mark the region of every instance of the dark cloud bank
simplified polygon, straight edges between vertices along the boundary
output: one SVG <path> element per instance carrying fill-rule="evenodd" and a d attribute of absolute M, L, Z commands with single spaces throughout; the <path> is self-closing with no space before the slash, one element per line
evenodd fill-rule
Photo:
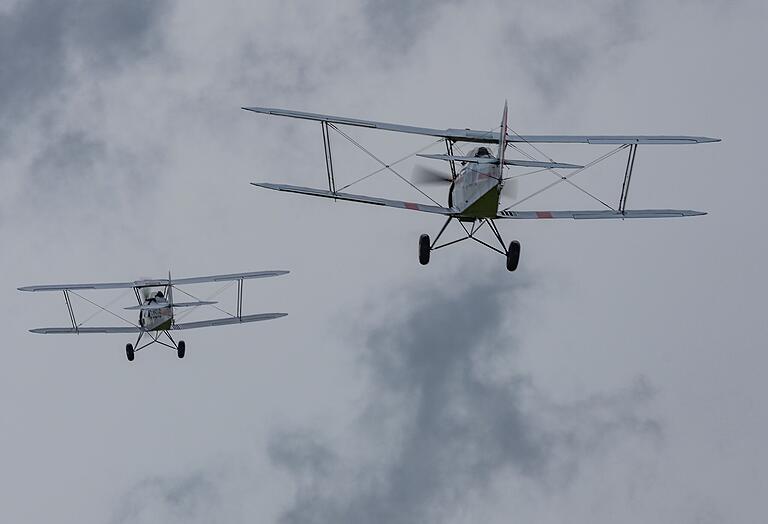
<path fill-rule="evenodd" d="M 431 287 L 406 289 L 391 297 L 394 303 L 408 304 L 399 312 L 384 319 L 378 316 L 361 351 L 361 370 L 370 378 L 365 400 L 347 439 L 366 448 L 352 452 L 314 428 L 285 428 L 274 432 L 267 450 L 272 464 L 295 481 L 295 497 L 279 518 L 282 523 L 401 523 L 442 521 L 460 506 L 487 494 L 492 482 L 506 478 L 522 479 L 546 491 L 562 489 L 576 474 L 580 463 L 623 438 L 659 438 L 660 423 L 642 414 L 653 392 L 643 380 L 623 390 L 566 403 L 553 402 L 524 371 L 510 370 L 522 343 L 514 332 L 522 328 L 519 294 L 527 287 L 525 275 L 487 274 L 486 278 L 453 292 Z M 203 507 L 208 516 L 222 509 L 212 485 L 214 476 L 196 474 L 192 477 L 161 481 L 152 478 L 153 505 L 160 504 L 165 515 L 189 516 L 188 508 Z M 203 489 L 207 504 L 200 506 L 181 493 L 185 485 Z M 133 506 L 122 510 L 119 521 L 126 522 L 144 510 Z"/>
<path fill-rule="evenodd" d="M 397 317 L 373 328 L 364 350 L 364 365 L 372 380 L 368 404 L 358 420 L 360 433 L 371 442 L 373 450 L 385 450 L 386 457 L 375 456 L 350 465 L 342 450 L 323 444 L 321 437 L 311 430 L 286 432 L 276 435 L 269 450 L 273 463 L 295 475 L 298 488 L 293 505 L 280 518 L 285 523 L 355 522 L 398 523 L 440 521 L 472 496 L 482 495 L 489 483 L 506 474 L 523 477 L 549 488 L 557 488 L 571 479 L 580 460 L 616 438 L 638 434 L 654 436 L 659 434 L 659 423 L 638 414 L 652 393 L 642 380 L 625 391 L 565 404 L 552 403 L 524 372 L 496 372 L 495 367 L 514 356 L 521 344 L 513 331 L 520 328 L 517 294 L 526 284 L 504 273 L 454 293 L 428 288 L 405 302 L 412 305 Z"/>
<path fill-rule="evenodd" d="M 88 69 L 88 74 L 107 73 L 149 54 L 161 42 L 159 23 L 167 9 L 166 2 L 143 0 L 124 2 L 117 0 L 80 0 L 63 2 L 54 0 L 30 0 L 19 2 L 10 10 L 0 16 L 0 119 L 20 118 L 37 112 L 37 104 L 55 97 L 60 103 L 68 85 L 77 82 L 79 76 L 85 76 L 80 68 Z"/>

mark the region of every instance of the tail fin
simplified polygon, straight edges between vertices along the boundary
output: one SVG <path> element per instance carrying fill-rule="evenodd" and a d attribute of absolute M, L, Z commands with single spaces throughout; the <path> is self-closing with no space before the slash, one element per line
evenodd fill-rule
<path fill-rule="evenodd" d="M 168 298 L 169 304 L 173 305 L 173 286 L 171 278 L 171 272 L 169 268 L 168 275 Z"/>
<path fill-rule="evenodd" d="M 499 147 L 497 157 L 499 160 L 500 170 L 504 169 L 503 168 L 505 151 L 507 142 L 507 125 L 508 105 L 506 99 L 503 112 L 501 123 L 499 143 Z"/>

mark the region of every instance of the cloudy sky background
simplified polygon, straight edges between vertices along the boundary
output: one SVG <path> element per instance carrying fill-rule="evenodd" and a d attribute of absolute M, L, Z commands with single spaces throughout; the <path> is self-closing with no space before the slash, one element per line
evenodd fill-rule
<path fill-rule="evenodd" d="M 766 365 L 764 196 L 768 187 L 761 165 L 768 79 L 763 66 L 768 12 L 762 1 L 589 2 L 336 2 L 332 8 L 312 2 L 231 2 L 213 10 L 207 2 L 0 1 L 0 200 L 2 363 L 0 367 L 0 515 L 3 521 L 128 522 L 584 522 L 760 522 L 766 484 Z M 438 127 L 494 128 L 507 98 L 513 130 L 530 133 L 679 133 L 723 137 L 722 144 L 638 149 L 630 206 L 706 209 L 707 217 L 663 221 L 506 223 L 501 232 L 523 243 L 521 269 L 507 274 L 501 257 L 469 244 L 436 253 L 427 268 L 417 265 L 417 237 L 440 227 L 438 218 L 267 192 L 247 185 L 256 179 L 322 186 L 325 180 L 320 125 L 245 113 L 241 105 L 266 105 Z M 288 311 L 289 317 L 271 322 L 185 333 L 188 357 L 181 362 L 169 351 L 147 350 L 129 365 L 123 352 L 126 336 L 43 337 L 27 333 L 29 328 L 69 321 L 61 295 L 24 295 L 14 288 L 31 283 L 122 280 L 164 274 L 169 268 L 178 276 L 265 269 L 290 269 L 290 276 L 246 284 L 246 311 Z M 388 161 L 429 145 L 430 139 L 351 130 L 349 134 Z M 615 203 L 625 158 L 617 156 L 574 180 Z M 333 135 L 338 179 L 350 182 L 378 165 Z M 592 208 L 594 203 L 564 184 L 527 204 L 531 208 Z M 383 173 L 355 187 L 358 192 L 415 198 L 407 186 Z M 588 162 L 609 147 L 542 148 L 561 162 Z M 524 192 L 550 182 L 544 172 L 521 185 Z M 120 299 L 118 292 L 88 298 Z M 115 323 L 102 313 L 94 323 Z M 401 164 L 407 177 L 416 163 Z"/>

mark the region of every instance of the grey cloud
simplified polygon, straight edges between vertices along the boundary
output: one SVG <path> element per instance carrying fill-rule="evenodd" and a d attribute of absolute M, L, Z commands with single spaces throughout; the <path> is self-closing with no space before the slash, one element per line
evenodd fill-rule
<path fill-rule="evenodd" d="M 144 0 L 131 2 L 87 0 L 64 2 L 52 0 L 31 0 L 19 2 L 9 11 L 0 16 L 0 136 L 1 145 L 10 133 L 24 119 L 50 111 L 50 107 L 40 105 L 50 101 L 64 104 L 68 87 L 86 76 L 76 69 L 75 61 L 81 66 L 98 68 L 102 74 L 143 56 L 152 48 L 159 45 L 158 21 L 166 11 L 167 3 Z"/>
<path fill-rule="evenodd" d="M 397 1 L 377 0 L 369 0 L 364 4 L 363 13 L 370 31 L 370 38 L 377 46 L 390 52 L 392 51 L 405 52 L 419 40 L 422 32 L 429 28 L 436 17 L 436 13 L 446 2 L 431 0 L 415 2 L 404 0 Z M 460 0 L 453 0 L 454 4 Z"/>
<path fill-rule="evenodd" d="M 555 103 L 574 88 L 573 84 L 583 79 L 595 67 L 608 65 L 615 50 L 640 39 L 643 33 L 641 13 L 637 3 L 624 0 L 613 0 L 606 2 L 600 2 L 595 14 L 591 15 L 584 21 L 574 20 L 564 26 L 557 26 L 545 31 L 539 26 L 529 26 L 524 19 L 511 22 L 506 34 L 507 47 L 518 60 L 524 71 L 530 78 L 542 98 L 549 103 Z M 574 9 L 575 3 L 569 8 Z"/>
<path fill-rule="evenodd" d="M 135 486 L 123 495 L 121 503 L 111 522 L 117 523 L 166 522 L 172 521 L 187 522 L 201 520 L 210 522 L 220 505 L 219 494 L 214 480 L 201 473 L 196 473 L 175 477 L 156 477 L 145 480 Z"/>
<path fill-rule="evenodd" d="M 659 423 L 640 414 L 653 392 L 643 380 L 626 390 L 563 404 L 552 401 L 523 372 L 501 373 L 497 364 L 514 356 L 521 343 L 512 334 L 519 305 L 518 295 L 529 285 L 526 276 L 495 275 L 487 271 L 475 285 L 452 292 L 432 288 L 405 292 L 410 307 L 371 330 L 363 362 L 371 378 L 370 400 L 358 419 L 360 435 L 377 452 L 358 463 L 319 444 L 319 437 L 310 429 L 291 433 L 291 446 L 283 445 L 286 433 L 279 433 L 269 451 L 273 463 L 289 472 L 299 484 L 294 502 L 281 517 L 284 523 L 327 522 L 435 522 L 473 495 L 482 495 L 486 486 L 507 474 L 557 488 L 574 476 L 580 461 L 620 436 L 637 435 L 656 437 L 660 430 Z"/>
<path fill-rule="evenodd" d="M 89 136 L 82 131 L 69 131 L 50 140 L 45 149 L 38 154 L 32 162 L 30 171 L 34 174 L 38 174 L 48 178 L 55 173 L 64 171 L 74 173 L 84 173 L 90 171 L 97 160 L 105 156 L 105 147 L 103 143 Z"/>
<path fill-rule="evenodd" d="M 327 445 L 316 440 L 316 436 L 300 433 L 281 433 L 278 438 L 272 439 L 269 446 L 269 455 L 291 473 L 297 475 L 302 475 L 309 473 L 327 474 L 336 457 L 329 449 Z"/>

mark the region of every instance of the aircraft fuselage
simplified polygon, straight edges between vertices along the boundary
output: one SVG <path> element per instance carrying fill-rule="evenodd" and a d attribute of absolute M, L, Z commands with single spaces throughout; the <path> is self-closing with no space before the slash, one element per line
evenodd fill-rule
<path fill-rule="evenodd" d="M 139 324 L 147 331 L 169 330 L 173 322 L 173 310 L 167 298 L 160 293 L 156 293 L 143 301 L 143 308 L 139 313 Z"/>
<path fill-rule="evenodd" d="M 466 163 L 455 178 L 451 191 L 451 205 L 460 210 L 460 217 L 469 218 L 496 218 L 498 209 L 501 186 L 500 181 L 501 177 L 499 165 L 487 163 Z"/>

